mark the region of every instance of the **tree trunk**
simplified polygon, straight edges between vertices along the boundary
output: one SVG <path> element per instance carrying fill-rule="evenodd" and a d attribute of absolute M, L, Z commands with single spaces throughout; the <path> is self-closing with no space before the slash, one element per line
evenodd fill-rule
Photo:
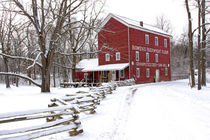
<path fill-rule="evenodd" d="M 42 72 L 42 79 L 41 88 L 41 92 L 50 92 L 50 74 L 47 67 L 45 70 L 43 67 Z"/>
<path fill-rule="evenodd" d="M 75 79 L 76 75 L 75 77 L 76 73 L 76 55 L 73 55 L 73 59 L 72 70 L 72 81 L 75 82 Z M 77 53 L 75 52 L 77 51 L 73 50 L 73 54 Z"/>
<path fill-rule="evenodd" d="M 9 72 L 8 67 L 8 62 L 7 58 L 3 57 L 5 68 L 5 72 L 9 73 L 7 72 Z M 7 76 L 6 74 L 5 79 L 6 88 L 10 88 L 10 83 L 8 74 Z"/>
<path fill-rule="evenodd" d="M 56 66 L 54 64 L 53 69 L 53 84 L 55 88 L 56 86 Z"/>
<path fill-rule="evenodd" d="M 201 9 L 200 0 L 197 1 L 198 5 L 198 53 L 197 51 L 198 55 L 198 85 L 197 89 L 200 90 L 201 88 L 201 68 L 200 64 L 201 66 L 200 61 L 200 56 L 201 58 L 200 53 L 201 55 L 200 51 L 201 41 L 200 43 L 201 39 L 200 41 L 201 30 L 201 26 L 200 28 L 201 24 L 201 18 L 200 17 L 201 13 Z"/>
<path fill-rule="evenodd" d="M 41 72 L 42 76 L 41 91 L 42 92 L 50 92 L 50 71 L 51 67 L 50 66 L 52 65 L 48 64 L 48 60 L 47 62 L 48 59 L 44 57 L 42 57 L 42 63 L 43 65 L 41 70 L 42 74 Z"/>
<path fill-rule="evenodd" d="M 201 7 L 202 11 L 201 10 L 202 14 L 201 12 L 202 26 L 202 43 L 201 58 L 201 70 L 202 68 L 201 72 L 202 76 L 201 74 L 201 84 L 204 86 L 206 86 L 206 49 L 205 51 L 206 47 L 206 34 L 205 19 L 205 0 L 202 0 L 202 9 Z"/>
<path fill-rule="evenodd" d="M 189 61 L 190 65 L 190 69 L 189 72 L 190 70 L 191 83 L 190 81 L 191 85 L 191 88 L 195 86 L 195 82 L 194 71 L 193 56 L 193 41 L 192 26 L 192 22 L 191 13 L 189 7 L 188 0 L 185 0 L 186 10 L 187 8 L 188 20 L 188 30 L 189 46 L 189 53 L 190 63 Z"/>

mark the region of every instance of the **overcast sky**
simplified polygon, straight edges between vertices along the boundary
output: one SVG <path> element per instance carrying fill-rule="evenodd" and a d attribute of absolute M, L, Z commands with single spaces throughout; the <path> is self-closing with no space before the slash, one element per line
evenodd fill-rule
<path fill-rule="evenodd" d="M 167 19 L 169 19 L 174 29 L 174 34 L 179 35 L 182 33 L 187 26 L 187 14 L 185 9 L 184 0 L 107 0 L 105 8 L 107 13 L 111 13 L 116 14 L 123 16 L 128 17 L 132 19 L 140 21 L 144 21 L 145 23 L 153 25 L 156 21 L 156 17 L 161 15 L 165 15 Z"/>

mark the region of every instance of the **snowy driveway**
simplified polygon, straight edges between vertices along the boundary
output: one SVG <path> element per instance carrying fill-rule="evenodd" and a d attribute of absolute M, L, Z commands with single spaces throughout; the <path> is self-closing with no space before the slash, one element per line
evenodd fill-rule
<path fill-rule="evenodd" d="M 196 89 L 191 89 L 187 86 L 187 82 L 182 80 L 183 81 L 167 82 L 157 83 L 151 84 L 137 85 L 129 87 L 119 87 L 112 95 L 108 95 L 107 97 L 97 109 L 97 113 L 92 116 L 86 117 L 82 119 L 82 123 L 84 130 L 84 134 L 69 139 L 72 140 L 210 140 L 210 94 L 208 93 L 210 90 L 209 86 L 198 92 Z M 137 91 L 133 95 L 132 92 L 136 87 Z"/>

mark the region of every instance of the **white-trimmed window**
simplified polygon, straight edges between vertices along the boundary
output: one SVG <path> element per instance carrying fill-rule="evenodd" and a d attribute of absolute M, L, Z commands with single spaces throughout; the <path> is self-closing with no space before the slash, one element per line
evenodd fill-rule
<path fill-rule="evenodd" d="M 155 54 L 155 62 L 158 62 L 158 54 Z"/>
<path fill-rule="evenodd" d="M 110 61 L 110 54 L 106 53 L 108 54 L 105 54 L 105 59 L 106 61 Z"/>
<path fill-rule="evenodd" d="M 138 68 L 136 68 L 136 77 L 139 78 L 140 76 L 140 69 Z"/>
<path fill-rule="evenodd" d="M 84 73 L 84 78 L 86 81 L 88 77 L 88 73 Z"/>
<path fill-rule="evenodd" d="M 165 68 L 165 76 L 168 76 L 168 68 Z"/>
<path fill-rule="evenodd" d="M 149 78 L 150 76 L 150 69 L 148 67 L 146 70 L 146 77 Z"/>
<path fill-rule="evenodd" d="M 167 48 L 167 39 L 164 39 L 164 47 Z"/>
<path fill-rule="evenodd" d="M 116 60 L 120 60 L 120 52 L 117 52 L 116 55 Z"/>
<path fill-rule="evenodd" d="M 124 70 L 120 70 L 120 78 L 124 78 Z"/>
<path fill-rule="evenodd" d="M 158 37 L 155 37 L 155 46 L 158 46 L 159 42 L 158 44 Z"/>
<path fill-rule="evenodd" d="M 136 51 L 136 61 L 139 61 L 139 51 Z"/>
<path fill-rule="evenodd" d="M 149 35 L 147 33 L 145 36 L 145 44 L 149 44 Z"/>
<path fill-rule="evenodd" d="M 146 62 L 149 62 L 149 53 L 146 53 Z"/>

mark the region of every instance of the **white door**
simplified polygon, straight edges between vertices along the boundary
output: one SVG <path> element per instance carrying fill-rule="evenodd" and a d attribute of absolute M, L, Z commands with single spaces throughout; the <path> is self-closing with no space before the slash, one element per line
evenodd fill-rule
<path fill-rule="evenodd" d="M 114 81 L 116 80 L 116 71 L 111 71 L 111 80 Z"/>
<path fill-rule="evenodd" d="M 156 69 L 156 74 L 155 81 L 158 82 L 159 82 L 159 69 Z"/>

